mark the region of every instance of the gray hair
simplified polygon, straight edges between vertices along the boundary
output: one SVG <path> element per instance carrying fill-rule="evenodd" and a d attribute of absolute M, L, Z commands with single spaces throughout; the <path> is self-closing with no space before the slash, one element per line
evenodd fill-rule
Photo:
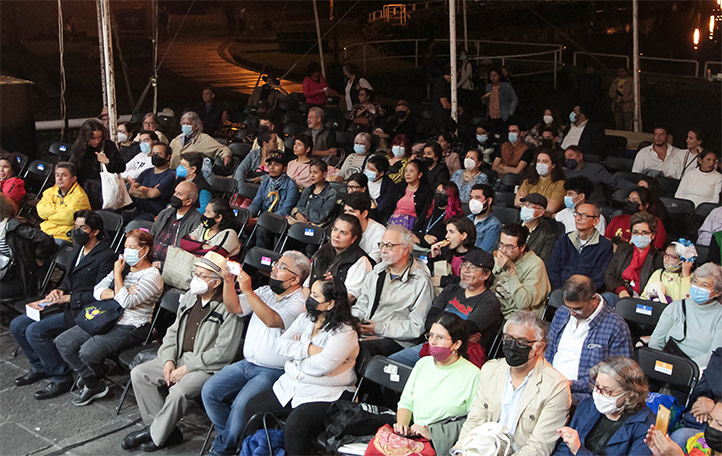
<path fill-rule="evenodd" d="M 519 310 L 511 315 L 504 325 L 503 331 L 506 333 L 510 324 L 513 323 L 521 326 L 525 326 L 534 330 L 536 340 L 545 344 L 546 344 L 546 338 L 548 331 L 548 324 L 540 318 L 534 313 L 529 311 Z"/>
<path fill-rule="evenodd" d="M 371 137 L 369 133 L 365 132 L 360 132 L 355 136 L 354 143 L 356 143 L 356 141 L 362 141 L 367 147 L 367 152 L 370 152 L 370 150 L 372 143 Z"/>
<path fill-rule="evenodd" d="M 562 291 L 564 301 L 573 302 L 586 302 L 590 301 L 596 292 L 594 284 L 589 277 L 577 274 L 570 277 L 563 286 Z"/>
<path fill-rule="evenodd" d="M 311 268 L 311 264 L 309 258 L 301 252 L 293 250 L 290 250 L 283 253 L 282 256 L 286 256 L 292 259 L 294 263 L 294 271 L 298 276 L 300 285 L 304 285 L 303 284 L 310 273 Z"/>
<path fill-rule="evenodd" d="M 638 364 L 632 359 L 622 356 L 617 356 L 606 359 L 590 369 L 590 378 L 595 381 L 599 373 L 607 375 L 617 382 L 625 393 L 624 402 L 622 406 L 623 413 L 634 413 L 645 407 L 645 401 L 648 395 L 649 390 L 647 378 Z"/>
<path fill-rule="evenodd" d="M 180 121 L 182 125 L 183 120 L 189 120 L 194 126 L 198 133 L 203 133 L 203 123 L 198 114 L 192 111 L 188 111 L 183 114 Z"/>
<path fill-rule="evenodd" d="M 144 115 L 143 120 L 150 118 L 156 123 L 156 126 L 159 122 L 159 120 L 156 114 L 152 112 L 149 112 Z"/>
<path fill-rule="evenodd" d="M 410 251 L 414 248 L 414 236 L 412 232 L 400 225 L 393 224 L 388 226 L 387 231 L 394 231 L 400 233 L 400 244 L 405 247 Z"/>
<path fill-rule="evenodd" d="M 714 281 L 714 285 L 713 290 L 715 293 L 722 294 L 722 267 L 714 263 L 708 262 L 696 269 L 692 275 L 692 278 L 696 277 L 701 278 L 712 278 Z"/>
<path fill-rule="evenodd" d="M 310 107 L 309 112 L 313 112 L 320 116 L 321 120 L 324 121 L 325 119 L 325 111 L 321 108 L 317 106 L 315 106 L 311 108 Z"/>

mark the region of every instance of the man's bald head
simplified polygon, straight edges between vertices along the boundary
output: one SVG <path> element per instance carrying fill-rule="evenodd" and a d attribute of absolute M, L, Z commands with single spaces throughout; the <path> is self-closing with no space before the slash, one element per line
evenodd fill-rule
<path fill-rule="evenodd" d="M 175 188 L 174 195 L 181 199 L 186 207 L 186 205 L 194 206 L 198 199 L 199 193 L 198 187 L 193 182 L 187 181 L 181 181 Z"/>

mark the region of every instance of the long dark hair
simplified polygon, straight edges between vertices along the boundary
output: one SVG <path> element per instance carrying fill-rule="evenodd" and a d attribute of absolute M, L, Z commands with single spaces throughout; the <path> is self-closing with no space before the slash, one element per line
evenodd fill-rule
<path fill-rule="evenodd" d="M 533 162 L 528 165 L 524 174 L 524 178 L 532 185 L 538 184 L 540 177 L 536 169 L 537 157 L 542 154 L 547 155 L 554 166 L 554 167 L 551 171 L 551 178 L 553 182 L 565 180 L 565 174 L 560 154 L 556 154 L 552 151 L 548 149 L 541 149 L 535 154 Z"/>
<path fill-rule="evenodd" d="M 95 131 L 102 131 L 103 135 L 102 139 L 97 149 L 97 151 L 103 150 L 105 143 L 109 138 L 109 133 L 100 120 L 93 118 L 88 118 L 81 126 L 77 138 L 72 146 L 69 160 L 77 166 L 82 166 L 82 161 L 90 146 L 89 142 Z"/>
<path fill-rule="evenodd" d="M 468 344 L 468 337 L 469 337 L 466 325 L 464 321 L 458 315 L 447 312 L 444 311 L 441 315 L 434 323 L 438 324 L 445 328 L 451 337 L 452 344 L 461 341 L 461 345 L 457 351 L 460 357 L 468 358 L 467 348 Z"/>
<path fill-rule="evenodd" d="M 341 253 L 337 253 L 330 240 L 323 245 L 312 258 L 312 265 L 311 282 L 321 279 L 327 272 L 335 277 L 338 273 L 338 267 L 346 262 L 348 258 L 359 254 L 360 244 L 363 232 L 360 222 L 356 216 L 348 214 L 341 214 L 333 221 L 332 228 L 336 222 L 341 221 L 349 224 L 351 229 L 351 235 L 357 237 L 350 246 Z"/>
<path fill-rule="evenodd" d="M 348 301 L 348 293 L 344 283 L 338 277 L 332 277 L 327 279 L 326 278 L 315 280 L 312 284 L 318 281 L 321 281 L 321 291 L 326 301 L 334 300 L 334 307 L 326 312 L 324 323 L 320 329 L 322 331 L 332 331 L 344 325 L 348 325 L 357 330 L 358 319 L 351 315 L 351 307 Z"/>
<path fill-rule="evenodd" d="M 210 202 L 212 209 L 216 216 L 221 215 L 222 218 L 218 225 L 218 230 L 221 231 L 229 228 L 237 231 L 238 227 L 234 213 L 227 200 L 215 196 Z"/>

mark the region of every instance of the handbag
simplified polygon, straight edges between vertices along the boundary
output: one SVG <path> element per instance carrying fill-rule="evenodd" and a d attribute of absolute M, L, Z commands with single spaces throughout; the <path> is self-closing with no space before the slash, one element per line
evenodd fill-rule
<path fill-rule="evenodd" d="M 364 456 L 435 456 L 436 453 L 430 441 L 424 437 L 412 438 L 404 437 L 395 433 L 390 425 L 386 424 L 379 429 L 365 451 Z"/>
<path fill-rule="evenodd" d="M 118 302 L 113 299 L 98 301 L 91 305 L 85 307 L 76 317 L 74 321 L 82 329 L 90 335 L 101 335 L 106 333 L 114 327 L 123 314 L 124 309 Z"/>
<path fill-rule="evenodd" d="M 167 251 L 166 259 L 163 265 L 162 275 L 163 281 L 166 285 L 183 290 L 189 289 L 195 262 L 199 260 L 195 255 L 180 248 L 173 246 L 168 246 Z"/>
<path fill-rule="evenodd" d="M 396 420 L 396 412 L 390 408 L 364 403 L 359 403 L 348 400 L 340 400 L 331 404 L 324 418 L 325 426 L 325 431 L 320 440 L 322 445 L 326 450 L 328 454 L 335 454 L 339 448 L 347 444 L 357 442 L 369 442 L 380 427 L 386 424 L 393 424 Z"/>
<path fill-rule="evenodd" d="M 119 174 L 108 172 L 105 164 L 101 164 L 101 169 L 100 174 L 102 195 L 103 209 L 119 209 L 131 204 L 133 201 L 130 196 L 124 181 Z"/>
<path fill-rule="evenodd" d="M 0 280 L 4 279 L 8 273 L 12 268 L 13 262 L 13 258 L 0 253 Z"/>
<path fill-rule="evenodd" d="M 671 354 L 682 357 L 688 359 L 692 359 L 679 347 L 678 343 L 684 341 L 686 338 L 687 333 L 686 310 L 686 300 L 682 300 L 683 322 L 683 332 L 684 336 L 681 340 L 677 340 L 671 337 L 670 336 L 662 350 L 663 352 Z"/>

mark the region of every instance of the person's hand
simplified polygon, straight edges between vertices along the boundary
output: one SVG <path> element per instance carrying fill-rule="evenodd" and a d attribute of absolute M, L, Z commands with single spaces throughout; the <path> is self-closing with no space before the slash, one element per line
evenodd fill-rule
<path fill-rule="evenodd" d="M 698 398 L 693 405 L 690 411 L 698 422 L 702 423 L 706 423 L 708 420 L 712 410 L 715 404 L 714 400 L 704 396 Z"/>
<path fill-rule="evenodd" d="M 572 454 L 576 454 L 580 448 L 581 444 L 577 431 L 570 427 L 564 426 L 557 430 L 558 435 L 562 438 L 563 441 L 568 447 L 572 453 Z"/>
<path fill-rule="evenodd" d="M 299 212 L 298 211 L 295 215 L 295 219 L 300 222 L 305 223 L 309 222 L 308 221 L 308 220 L 304 215 Z"/>
<path fill-rule="evenodd" d="M 177 368 L 173 370 L 170 374 L 170 379 L 172 383 L 173 384 L 174 384 L 178 383 L 187 372 L 187 367 L 188 366 L 184 365 L 182 366 Z"/>
<path fill-rule="evenodd" d="M 427 235 L 424 236 L 424 240 L 430 245 L 431 245 L 435 244 L 438 240 L 435 236 L 427 234 Z"/>
<path fill-rule="evenodd" d="M 152 264 L 156 269 L 161 270 L 162 266 L 162 263 L 159 261 L 154 261 Z"/>
<path fill-rule="evenodd" d="M 670 435 L 665 435 L 660 431 L 656 430 L 655 425 L 651 425 L 645 437 L 645 443 L 649 448 L 654 456 L 684 456 L 685 454 L 681 447 L 671 440 Z"/>
<path fill-rule="evenodd" d="M 494 256 L 495 264 L 496 265 L 498 269 L 504 269 L 510 261 L 508 257 L 501 251 L 497 250 Z"/>
<path fill-rule="evenodd" d="M 97 161 L 103 164 L 109 164 L 109 160 L 107 156 L 106 156 L 104 152 L 96 152 L 96 155 Z"/>
<path fill-rule="evenodd" d="M 630 297 L 631 296 L 629 292 L 627 290 L 623 290 L 619 293 L 619 297 L 622 298 Z"/>
<path fill-rule="evenodd" d="M 430 440 L 431 438 L 431 434 L 429 430 L 426 426 L 424 426 L 417 424 L 413 424 L 410 428 L 411 435 L 412 434 L 414 434 Z"/>
<path fill-rule="evenodd" d="M 163 377 L 166 382 L 167 386 L 171 386 L 172 385 L 171 378 L 171 374 L 174 369 L 175 369 L 175 365 L 174 362 L 169 360 L 164 364 L 163 369 Z"/>
<path fill-rule="evenodd" d="M 115 296 L 115 291 L 107 288 L 101 292 L 101 300 L 113 299 Z"/>
<path fill-rule="evenodd" d="M 36 301 L 27 304 L 28 306 L 39 311 L 43 309 L 37 304 L 44 301 Z"/>
<path fill-rule="evenodd" d="M 311 356 L 322 352 L 323 350 L 323 348 L 312 344 L 309 344 L 308 350 L 308 354 Z"/>
<path fill-rule="evenodd" d="M 129 176 L 125 178 L 125 181 L 128 185 L 133 186 L 135 183 L 135 179 Z"/>
<path fill-rule="evenodd" d="M 126 263 L 122 255 L 117 258 L 114 264 L 114 274 L 122 274 L 122 272 L 126 264 Z"/>
<path fill-rule="evenodd" d="M 46 295 L 45 300 L 46 301 L 50 301 L 48 302 L 54 303 L 60 299 L 64 294 L 63 290 L 58 289 L 54 289 Z"/>
<path fill-rule="evenodd" d="M 223 161 L 224 165 L 225 166 L 229 166 L 231 163 L 231 155 L 224 157 Z"/>
<path fill-rule="evenodd" d="M 694 261 L 683 261 L 682 264 L 682 277 L 690 277 Z"/>
<path fill-rule="evenodd" d="M 519 190 L 517 193 L 519 199 L 526 198 L 524 197 L 528 196 L 528 192 L 524 190 Z"/>
<path fill-rule="evenodd" d="M 138 291 L 138 285 L 137 283 L 128 287 L 128 293 L 132 295 L 136 294 Z"/>
<path fill-rule="evenodd" d="M 431 250 L 430 255 L 433 259 L 440 255 L 442 246 L 440 245 L 446 241 L 442 241 L 440 242 L 436 242 L 431 245 Z"/>
<path fill-rule="evenodd" d="M 477 332 L 469 336 L 468 341 L 470 343 L 479 343 L 481 337 L 481 333 L 479 332 Z"/>
<path fill-rule="evenodd" d="M 257 184 L 261 182 L 262 178 L 260 177 L 255 177 L 251 179 L 250 182 Z"/>
<path fill-rule="evenodd" d="M 241 274 L 238 276 L 237 280 L 240 289 L 243 294 L 247 293 L 252 292 L 252 287 L 251 278 L 245 271 L 241 270 Z"/>
<path fill-rule="evenodd" d="M 404 424 L 398 423 L 394 423 L 393 428 L 395 433 L 399 435 L 405 436 L 411 434 L 411 430 L 409 426 Z"/>
<path fill-rule="evenodd" d="M 359 325 L 359 329 L 362 334 L 371 334 L 371 335 L 375 334 L 375 322 L 371 320 L 369 320 L 364 323 L 360 323 Z"/>

